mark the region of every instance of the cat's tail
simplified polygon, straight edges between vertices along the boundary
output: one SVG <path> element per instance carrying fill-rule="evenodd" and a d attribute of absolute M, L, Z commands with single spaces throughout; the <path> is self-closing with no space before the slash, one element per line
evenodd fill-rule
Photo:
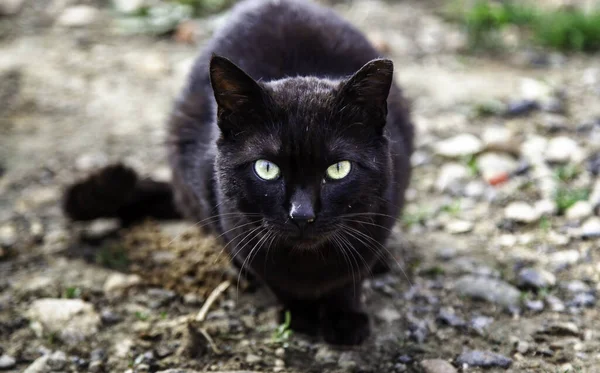
<path fill-rule="evenodd" d="M 182 218 L 175 205 L 172 188 L 169 183 L 139 178 L 135 171 L 122 164 L 115 164 L 103 168 L 89 176 L 85 179 L 69 186 L 65 192 L 62 204 L 62 208 L 65 215 L 73 221 L 87 221 L 99 218 L 118 218 L 123 225 L 129 225 L 148 217 L 160 220 L 178 219 Z"/>

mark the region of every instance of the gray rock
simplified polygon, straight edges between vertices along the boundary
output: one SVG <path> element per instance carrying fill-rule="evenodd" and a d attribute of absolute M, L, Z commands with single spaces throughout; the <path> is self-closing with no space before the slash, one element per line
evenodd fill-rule
<path fill-rule="evenodd" d="M 453 309 L 449 308 L 442 308 L 439 312 L 437 319 L 441 322 L 447 325 L 454 327 L 464 327 L 466 324 L 465 320 L 455 314 Z"/>
<path fill-rule="evenodd" d="M 577 280 L 573 280 L 565 283 L 561 284 L 561 287 L 565 289 L 569 292 L 573 294 L 577 293 L 588 292 L 591 290 L 589 286 L 585 283 L 583 281 Z"/>
<path fill-rule="evenodd" d="M 0 356 L 0 370 L 5 370 L 13 368 L 16 364 L 16 359 L 13 357 L 5 354 Z"/>
<path fill-rule="evenodd" d="M 333 350 L 326 346 L 322 346 L 324 347 L 319 348 L 315 356 L 315 361 L 320 363 L 323 364 L 327 364 L 334 363 L 338 360 L 338 356 L 337 352 Z"/>
<path fill-rule="evenodd" d="M 438 142 L 435 146 L 435 151 L 438 155 L 450 158 L 457 158 L 478 153 L 483 149 L 483 144 L 481 140 L 472 134 L 463 134 Z"/>
<path fill-rule="evenodd" d="M 91 6 L 85 5 L 77 5 L 65 9 L 62 14 L 58 17 L 57 22 L 58 25 L 66 27 L 82 27 L 87 26 L 93 23 L 97 20 L 99 11 L 95 8 Z"/>
<path fill-rule="evenodd" d="M 0 247 L 9 248 L 16 244 L 17 240 L 17 232 L 15 227 L 12 223 L 8 223 L 0 226 Z"/>
<path fill-rule="evenodd" d="M 525 305 L 527 308 L 528 309 L 535 312 L 539 312 L 543 311 L 544 307 L 544 302 L 541 300 L 527 300 L 526 302 L 525 300 Z"/>
<path fill-rule="evenodd" d="M 99 315 L 95 312 L 92 304 L 83 301 L 79 299 L 58 299 L 47 298 L 34 301 L 27 312 L 27 316 L 32 320 L 40 323 L 44 332 L 51 333 L 56 333 L 62 341 L 70 345 L 78 344 L 87 338 L 97 333 L 101 321 Z"/>
<path fill-rule="evenodd" d="M 586 307 L 594 307 L 595 303 L 596 303 L 596 299 L 594 295 L 590 293 L 578 293 L 569 303 L 568 301 L 568 306 L 571 307 L 581 308 Z"/>
<path fill-rule="evenodd" d="M 566 308 L 564 304 L 560 299 L 555 296 L 551 295 L 548 295 L 545 299 L 546 302 L 549 306 L 553 312 L 563 312 Z"/>
<path fill-rule="evenodd" d="M 472 350 L 472 351 L 465 352 L 458 356 L 456 362 L 461 365 L 466 365 L 471 367 L 494 368 L 492 367 L 509 368 L 512 364 L 512 359 L 496 353 L 487 351 Z"/>
<path fill-rule="evenodd" d="M 21 9 L 25 1 L 26 0 L 4 0 L 0 1 L 0 16 L 8 16 L 17 14 Z"/>
<path fill-rule="evenodd" d="M 54 353 L 50 355 L 47 361 L 47 366 L 53 371 L 62 371 L 65 367 L 67 363 L 67 357 L 65 353 L 61 351 L 55 351 Z"/>
<path fill-rule="evenodd" d="M 506 112 L 506 116 L 513 117 L 526 115 L 534 111 L 539 109 L 539 103 L 534 100 L 514 100 L 507 103 Z"/>
<path fill-rule="evenodd" d="M 248 354 L 245 359 L 246 363 L 251 364 L 256 364 L 262 361 L 263 360 L 262 357 L 259 356 L 254 354 Z"/>
<path fill-rule="evenodd" d="M 580 331 L 577 325 L 571 322 L 553 322 L 538 331 L 538 334 L 545 334 L 559 336 L 571 336 L 580 337 Z"/>
<path fill-rule="evenodd" d="M 479 299 L 500 305 L 508 309 L 513 308 L 518 306 L 520 302 L 520 293 L 518 289 L 507 283 L 501 280 L 485 277 L 481 277 L 468 275 L 460 278 L 455 284 L 454 288 L 457 293 L 464 296 L 468 296 L 475 299 Z"/>
<path fill-rule="evenodd" d="M 526 288 L 539 289 L 552 287 L 556 285 L 556 277 L 551 273 L 542 269 L 534 268 L 524 268 L 519 272 L 518 277 L 518 283 L 519 287 Z"/>
<path fill-rule="evenodd" d="M 120 273 L 115 273 L 108 277 L 104 284 L 103 289 L 107 297 L 114 297 L 122 295 L 124 291 L 141 283 L 141 278 L 137 275 L 133 274 L 131 275 L 127 275 Z"/>
<path fill-rule="evenodd" d="M 49 356 L 48 355 L 44 355 L 38 358 L 23 371 L 23 373 L 46 373 L 47 371 L 47 362 L 49 358 Z"/>
<path fill-rule="evenodd" d="M 338 360 L 338 366 L 343 369 L 346 370 L 351 371 L 355 369 L 357 365 L 356 360 L 355 354 L 353 352 L 347 351 L 341 354 Z"/>
<path fill-rule="evenodd" d="M 386 308 L 382 308 L 378 313 L 377 311 L 377 317 L 383 321 L 387 322 L 388 323 L 392 323 L 397 320 L 401 319 L 401 315 L 396 309 L 389 307 L 384 307 Z"/>
<path fill-rule="evenodd" d="M 548 260 L 555 270 L 561 269 L 568 266 L 572 265 L 578 262 L 580 258 L 580 252 L 574 249 L 559 251 L 553 253 L 548 256 Z"/>
<path fill-rule="evenodd" d="M 490 317 L 484 316 L 476 316 L 471 319 L 469 323 L 469 327 L 479 335 L 483 335 L 485 332 L 487 327 L 493 323 L 494 319 Z"/>
<path fill-rule="evenodd" d="M 429 360 L 424 360 L 420 363 L 421 367 L 425 373 L 456 373 L 457 371 L 450 363 L 444 360 L 438 359 L 433 359 Z"/>

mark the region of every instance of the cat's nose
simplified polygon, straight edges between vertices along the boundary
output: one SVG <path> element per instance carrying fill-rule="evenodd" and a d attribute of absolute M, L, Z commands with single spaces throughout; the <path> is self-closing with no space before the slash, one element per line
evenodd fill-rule
<path fill-rule="evenodd" d="M 297 190 L 293 195 L 290 201 L 290 206 L 289 215 L 293 222 L 299 226 L 303 227 L 315 221 L 316 215 L 314 210 L 314 206 L 313 199 L 309 192 L 302 190 Z"/>

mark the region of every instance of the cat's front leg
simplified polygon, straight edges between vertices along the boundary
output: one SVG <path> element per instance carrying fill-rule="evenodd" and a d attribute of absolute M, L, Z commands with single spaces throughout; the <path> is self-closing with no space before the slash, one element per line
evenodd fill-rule
<path fill-rule="evenodd" d="M 361 288 L 360 283 L 356 285 L 352 284 L 340 289 L 326 298 L 323 302 L 320 323 L 324 339 L 328 343 L 338 345 L 356 345 L 360 344 L 370 336 L 370 323 L 368 315 L 363 309 L 361 298 Z"/>

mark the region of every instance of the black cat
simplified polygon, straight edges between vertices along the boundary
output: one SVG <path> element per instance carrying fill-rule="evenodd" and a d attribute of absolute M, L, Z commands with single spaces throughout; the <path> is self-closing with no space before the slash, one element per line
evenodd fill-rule
<path fill-rule="evenodd" d="M 69 217 L 81 220 L 112 216 L 130 223 L 143 216 L 173 219 L 178 211 L 187 219 L 207 222 L 210 229 L 222 234 L 234 261 L 268 286 L 291 313 L 293 329 L 311 333 L 322 332 L 326 341 L 336 344 L 360 344 L 369 334 L 369 319 L 361 307 L 361 281 L 385 255 L 384 245 L 401 210 L 410 176 L 410 157 L 413 147 L 413 130 L 407 105 L 393 79 L 393 66 L 391 60 L 384 59 L 359 31 L 332 11 L 304 0 L 251 0 L 236 5 L 225 27 L 214 36 L 193 67 L 189 82 L 176 104 L 169 123 L 169 157 L 173 173 L 172 186 L 147 180 L 139 181 L 133 171 L 121 165 L 112 166 L 67 190 L 64 208 Z"/>

